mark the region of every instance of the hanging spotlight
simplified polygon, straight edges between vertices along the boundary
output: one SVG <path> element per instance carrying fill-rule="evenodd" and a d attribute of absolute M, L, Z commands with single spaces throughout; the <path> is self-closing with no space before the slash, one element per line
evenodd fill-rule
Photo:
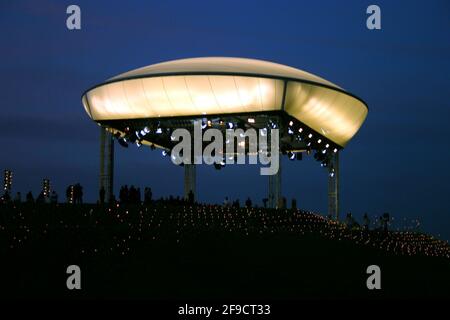
<path fill-rule="evenodd" d="M 317 142 L 319 144 L 323 141 L 320 139 L 318 139 Z"/>
<path fill-rule="evenodd" d="M 202 122 L 201 126 L 202 130 L 206 128 L 207 126 L 207 122 L 205 118 L 201 120 L 203 121 Z"/>
<path fill-rule="evenodd" d="M 308 136 L 309 139 L 310 137 L 310 140 L 313 136 L 311 132 Z"/>
<path fill-rule="evenodd" d="M 128 148 L 128 144 L 125 138 L 121 137 L 120 133 L 118 131 L 114 136 L 120 145 L 125 148 Z"/>
<path fill-rule="evenodd" d="M 289 122 L 289 126 L 293 126 L 293 121 L 292 120 Z"/>
<path fill-rule="evenodd" d="M 289 127 L 288 130 L 288 134 L 291 135 L 294 133 L 292 129 Z"/>
<path fill-rule="evenodd" d="M 135 130 L 134 136 L 138 139 L 136 140 L 140 140 L 141 139 L 140 132 L 136 131 Z"/>
<path fill-rule="evenodd" d="M 149 133 L 150 131 L 148 127 L 144 127 L 141 131 L 140 129 L 139 135 L 142 137 L 143 137 Z"/>
<path fill-rule="evenodd" d="M 252 123 L 253 125 L 255 123 L 255 119 L 253 118 L 248 118 L 248 123 Z"/>
<path fill-rule="evenodd" d="M 327 145 L 324 147 L 329 148 L 329 144 L 325 144 Z"/>
<path fill-rule="evenodd" d="M 137 131 L 133 131 L 133 132 L 127 135 L 128 139 L 131 143 L 135 143 L 139 138 L 138 133 Z"/>
<path fill-rule="evenodd" d="M 269 120 L 269 127 L 273 128 L 271 129 L 276 129 L 277 128 L 277 124 L 271 120 Z"/>
<path fill-rule="evenodd" d="M 127 148 L 128 148 L 128 144 L 124 138 L 121 138 L 117 139 L 118 142 L 122 147 Z"/>
<path fill-rule="evenodd" d="M 336 148 L 334 148 L 333 152 L 336 153 L 337 153 L 338 149 Z"/>
<path fill-rule="evenodd" d="M 162 129 L 161 128 L 157 128 L 156 133 L 157 134 L 161 134 L 162 133 Z"/>
<path fill-rule="evenodd" d="M 304 132 L 303 131 L 303 128 L 299 128 L 298 131 L 300 133 Z"/>
<path fill-rule="evenodd" d="M 296 155 L 294 154 L 296 153 L 290 152 L 289 151 L 288 156 L 290 160 L 295 160 Z"/>
<path fill-rule="evenodd" d="M 227 125 L 228 129 L 233 129 L 234 128 L 234 124 L 232 122 L 228 122 Z"/>
<path fill-rule="evenodd" d="M 261 129 L 260 130 L 261 136 L 265 137 L 266 135 L 267 137 L 267 128 L 263 128 Z"/>
<path fill-rule="evenodd" d="M 168 154 L 169 153 L 165 150 L 162 151 L 162 156 L 166 157 Z"/>
<path fill-rule="evenodd" d="M 334 168 L 330 168 L 330 172 L 329 175 L 330 177 L 334 177 L 335 173 L 335 172 Z"/>

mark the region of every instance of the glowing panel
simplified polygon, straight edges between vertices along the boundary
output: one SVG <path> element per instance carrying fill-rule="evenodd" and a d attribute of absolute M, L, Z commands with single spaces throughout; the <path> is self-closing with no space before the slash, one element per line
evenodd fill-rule
<path fill-rule="evenodd" d="M 288 85 L 286 94 L 285 111 L 305 124 L 341 146 L 345 146 L 360 128 L 367 115 L 368 111 L 365 105 L 359 100 L 346 94 L 333 90 L 319 86 L 291 81 Z"/>
<path fill-rule="evenodd" d="M 93 89 L 87 93 L 85 105 L 89 105 L 91 112 L 90 116 L 95 120 L 129 119 L 183 116 L 210 114 L 226 114 L 230 113 L 267 111 L 280 109 L 282 101 L 283 80 L 241 76 L 203 75 L 188 75 L 186 76 L 168 76 L 137 79 L 130 79 L 106 84 Z"/>

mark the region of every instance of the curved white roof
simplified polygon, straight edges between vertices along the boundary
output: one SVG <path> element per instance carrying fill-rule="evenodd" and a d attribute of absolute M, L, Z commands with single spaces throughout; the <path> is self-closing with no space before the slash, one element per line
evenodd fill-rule
<path fill-rule="evenodd" d="M 272 62 L 261 60 L 244 58 L 226 57 L 199 57 L 197 58 L 191 58 L 167 61 L 132 70 L 121 74 L 110 79 L 107 81 L 114 81 L 128 78 L 159 75 L 163 74 L 202 73 L 220 73 L 257 75 L 273 77 L 288 78 L 306 81 L 313 82 L 342 90 L 340 87 L 324 79 L 310 73 L 288 66 Z"/>
<path fill-rule="evenodd" d="M 184 59 L 160 63 L 137 69 L 119 75 L 87 91 L 83 96 L 82 101 L 86 111 L 93 120 L 98 121 L 168 117 L 215 115 L 238 113 L 251 113 L 277 111 L 284 111 L 341 146 L 345 146 L 358 130 L 366 118 L 368 110 L 364 102 L 332 83 L 314 75 L 294 68 L 266 61 L 239 58 L 211 57 Z"/>

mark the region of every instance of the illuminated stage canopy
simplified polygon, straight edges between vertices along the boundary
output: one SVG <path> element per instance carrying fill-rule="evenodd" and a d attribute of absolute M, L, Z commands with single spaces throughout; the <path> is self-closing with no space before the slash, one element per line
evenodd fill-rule
<path fill-rule="evenodd" d="M 112 78 L 86 91 L 81 99 L 86 111 L 93 120 L 101 124 L 135 120 L 156 119 L 196 118 L 245 114 L 267 114 L 275 112 L 284 113 L 300 122 L 340 147 L 344 147 L 360 128 L 368 113 L 367 105 L 360 99 L 332 83 L 309 73 L 288 66 L 260 60 L 222 57 L 207 57 L 176 60 L 152 65 L 127 72 Z"/>

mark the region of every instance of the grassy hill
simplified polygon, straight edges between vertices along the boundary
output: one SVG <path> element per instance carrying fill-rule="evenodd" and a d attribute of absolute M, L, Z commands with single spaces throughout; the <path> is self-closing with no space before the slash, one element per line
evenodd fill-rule
<path fill-rule="evenodd" d="M 124 206 L 104 207 L 92 205 L 1 205 L 0 210 L 0 269 L 3 297 L 16 298 L 30 297 L 41 298 L 59 297 L 66 298 L 142 298 L 165 299 L 263 298 L 274 299 L 371 297 L 369 298 L 450 297 L 450 271 L 449 244 L 429 236 L 416 233 L 349 230 L 344 225 L 305 211 L 232 208 L 213 206 L 192 206 L 168 203 L 157 203 L 149 206 Z M 80 266 L 82 277 L 82 291 L 69 291 L 66 287 L 66 267 L 73 264 Z M 374 264 L 381 268 L 381 290 L 368 290 L 366 286 L 366 267 Z"/>

